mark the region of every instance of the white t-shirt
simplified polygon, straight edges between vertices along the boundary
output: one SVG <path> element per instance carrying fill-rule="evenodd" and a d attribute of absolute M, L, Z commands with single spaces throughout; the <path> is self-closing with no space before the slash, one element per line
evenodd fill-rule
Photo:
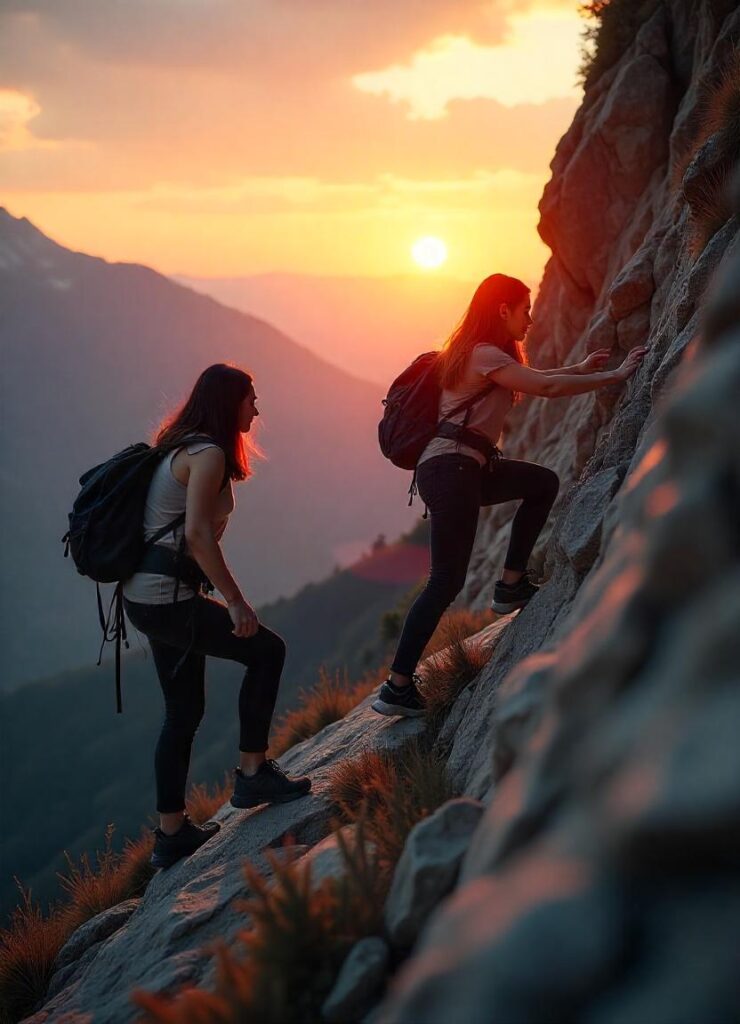
<path fill-rule="evenodd" d="M 179 448 L 167 455 L 157 467 L 152 477 L 146 501 L 143 526 L 145 539 L 149 539 L 159 530 L 185 511 L 187 487 L 178 481 L 172 473 L 171 463 Z M 146 572 L 137 572 L 123 583 L 123 596 L 129 601 L 147 604 L 167 604 L 173 601 L 175 589 L 175 578 L 168 576 Z M 234 507 L 234 496 L 230 479 L 226 486 L 220 491 L 216 501 L 214 528 L 220 533 Z M 156 543 L 176 550 L 184 533 L 184 523 L 159 539 Z M 194 597 L 195 590 L 181 582 L 178 591 L 178 602 Z M 186 446 L 190 456 L 217 444 L 206 442 L 197 442 Z"/>
<path fill-rule="evenodd" d="M 517 361 L 493 344 L 480 344 L 473 349 L 462 380 L 454 390 L 443 389 L 440 399 L 439 412 L 440 420 L 449 414 L 455 407 L 482 390 L 489 382 L 487 375 Z M 498 444 L 505 418 L 513 403 L 513 391 L 501 386 L 497 386 L 471 408 L 466 427 L 481 434 L 492 444 Z M 485 457 L 475 449 L 451 439 L 435 437 L 426 446 L 417 465 L 437 455 L 459 452 L 474 457 L 482 467 L 485 463 Z M 464 410 L 449 422 L 461 425 L 466 414 Z"/>

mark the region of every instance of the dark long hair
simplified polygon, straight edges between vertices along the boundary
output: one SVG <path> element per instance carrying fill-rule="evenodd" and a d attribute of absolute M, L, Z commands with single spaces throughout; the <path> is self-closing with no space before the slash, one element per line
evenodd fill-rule
<path fill-rule="evenodd" d="M 445 342 L 439 357 L 439 364 L 442 386 L 447 389 L 455 389 L 463 377 L 468 360 L 474 348 L 480 344 L 494 344 L 520 363 L 526 365 L 526 356 L 522 345 L 509 335 L 500 316 L 500 307 L 503 302 L 511 308 L 523 301 L 530 294 L 530 289 L 520 280 L 501 274 L 493 274 L 482 281 L 476 290 L 463 318 Z"/>
<path fill-rule="evenodd" d="M 179 410 L 165 418 L 156 431 L 154 443 L 165 448 L 174 447 L 184 439 L 195 434 L 207 435 L 222 448 L 226 461 L 226 478 L 236 481 L 244 480 L 251 475 L 250 456 L 261 454 L 255 443 L 247 440 L 238 428 L 239 407 L 253 385 L 253 379 L 247 372 L 231 364 L 218 363 L 209 367 L 200 374 L 188 398 Z"/>

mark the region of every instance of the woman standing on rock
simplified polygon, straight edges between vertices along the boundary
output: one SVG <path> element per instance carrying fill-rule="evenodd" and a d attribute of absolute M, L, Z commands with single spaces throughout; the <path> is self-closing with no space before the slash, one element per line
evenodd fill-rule
<path fill-rule="evenodd" d="M 383 685 L 373 707 L 380 714 L 414 716 L 425 714 L 425 706 L 417 687 L 416 666 L 443 613 L 463 587 L 475 537 L 480 507 L 521 499 L 512 523 L 510 540 L 501 577 L 495 584 L 492 608 L 503 615 L 526 605 L 539 588 L 528 579 L 527 562 L 558 493 L 559 479 L 551 469 L 533 463 L 504 459 L 496 447 L 507 414 L 518 394 L 552 398 L 582 394 L 627 379 L 637 370 L 646 350 L 635 347 L 617 369 L 604 371 L 610 350 L 596 350 L 579 364 L 541 371 L 527 366 L 521 345 L 532 322 L 529 287 L 516 279 L 498 273 L 485 279 L 477 289 L 463 319 L 447 341 L 438 357 L 442 387 L 437 435 L 428 443 L 417 464 L 417 488 L 429 511 L 431 522 L 431 569 L 427 584 L 412 606 L 406 618 L 388 680 Z M 482 397 L 471 407 L 445 421 L 453 410 L 478 394 Z"/>
<path fill-rule="evenodd" d="M 164 697 L 165 717 L 155 754 L 155 773 L 160 826 L 156 828 L 152 865 L 164 868 L 197 849 L 220 829 L 215 822 L 200 828 L 190 820 L 185 808 L 185 791 L 193 738 L 203 714 L 205 656 L 236 661 L 246 668 L 239 696 L 240 743 L 232 805 L 247 808 L 266 802 L 284 802 L 304 795 L 310 788 L 309 778 L 289 779 L 275 761 L 266 759 L 269 730 L 285 656 L 284 640 L 261 624 L 227 565 L 219 543 L 235 503 L 231 483 L 250 476 L 249 448 L 245 437 L 258 413 L 252 378 L 243 369 L 216 363 L 201 374 L 184 406 L 160 427 L 155 443 L 169 452 L 156 469 L 148 491 L 144 520 L 144 538 L 149 539 L 184 513 L 184 523 L 161 536 L 148 550 L 139 569 L 124 585 L 124 606 L 131 623 L 148 637 Z M 201 590 L 209 582 L 222 594 L 225 604 L 207 597 Z"/>

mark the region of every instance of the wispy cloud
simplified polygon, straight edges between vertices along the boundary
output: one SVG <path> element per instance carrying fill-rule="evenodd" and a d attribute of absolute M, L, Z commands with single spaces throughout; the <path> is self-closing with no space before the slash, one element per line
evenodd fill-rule
<path fill-rule="evenodd" d="M 447 116 L 449 103 L 454 100 L 491 99 L 509 107 L 580 95 L 573 72 L 577 64 L 580 43 L 581 23 L 576 13 L 537 10 L 528 14 L 511 15 L 507 37 L 499 44 L 487 47 L 464 36 L 447 35 L 435 39 L 430 46 L 415 53 L 409 62 L 355 75 L 351 81 L 359 90 L 388 98 L 395 103 L 406 103 L 410 119 L 435 119 Z"/>

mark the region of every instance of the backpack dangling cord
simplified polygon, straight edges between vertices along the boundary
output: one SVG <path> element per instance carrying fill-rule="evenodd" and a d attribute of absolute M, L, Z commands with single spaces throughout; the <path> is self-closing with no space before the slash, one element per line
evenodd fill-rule
<path fill-rule="evenodd" d="M 119 582 L 116 586 L 109 608 L 107 618 L 104 615 L 99 586 L 96 584 L 98 603 L 98 608 L 103 636 L 96 666 L 100 666 L 102 662 L 102 655 L 105 644 L 115 640 L 116 701 L 116 707 L 117 713 L 122 713 L 121 677 L 120 671 L 121 651 L 121 640 L 128 650 L 129 647 L 123 604 L 123 597 L 122 593 L 123 583 Z"/>
<path fill-rule="evenodd" d="M 408 506 L 410 507 L 412 504 L 415 496 L 418 492 L 417 482 L 417 472 L 415 468 L 414 470 L 410 486 L 408 491 L 409 497 Z"/>
<path fill-rule="evenodd" d="M 418 494 L 417 475 L 417 470 L 414 468 L 411 484 L 408 492 L 410 497 L 409 498 L 408 507 L 412 505 L 415 495 Z M 426 520 L 428 517 L 428 507 L 425 502 L 422 519 Z"/>

